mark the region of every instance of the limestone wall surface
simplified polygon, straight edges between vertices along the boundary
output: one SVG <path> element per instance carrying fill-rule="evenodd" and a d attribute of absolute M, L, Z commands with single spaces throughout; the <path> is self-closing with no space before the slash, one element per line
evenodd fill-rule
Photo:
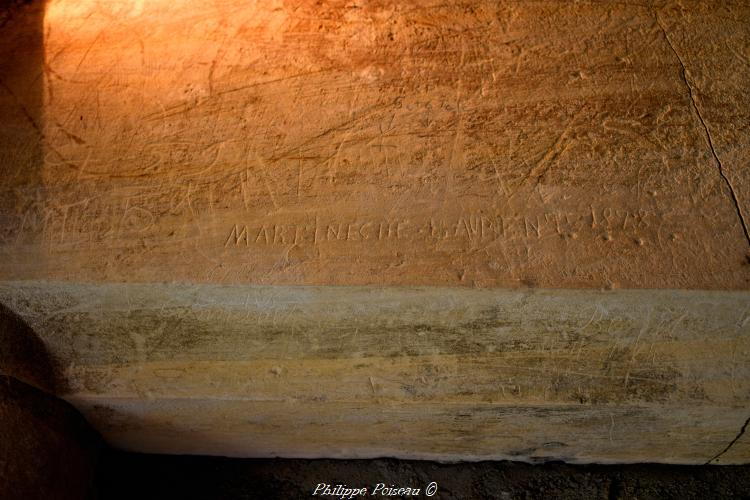
<path fill-rule="evenodd" d="M 61 395 L 81 410 L 110 443 L 130 450 L 246 456 L 390 456 L 450 460 L 494 458 L 619 462 L 738 463 L 750 461 L 750 439 L 742 433 L 750 413 L 750 169 L 750 7 L 740 2 L 529 1 L 399 2 L 53 0 L 21 8 L 0 26 L 0 302 L 24 319 L 54 356 Z"/>

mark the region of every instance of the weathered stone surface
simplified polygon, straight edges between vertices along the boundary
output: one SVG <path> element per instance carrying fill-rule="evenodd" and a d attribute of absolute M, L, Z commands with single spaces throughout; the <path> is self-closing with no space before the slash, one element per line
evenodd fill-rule
<path fill-rule="evenodd" d="M 745 211 L 747 118 L 746 66 L 747 7 L 723 2 L 647 7 L 633 3 L 470 3 L 430 6 L 405 2 L 332 3 L 142 2 L 57 1 L 47 4 L 45 22 L 45 62 L 33 72 L 36 88 L 20 77 L 6 84 L 18 102 L 5 107 L 38 118 L 40 139 L 41 159 L 36 182 L 12 187 L 19 198 L 13 212 L 7 214 L 1 275 L 16 279 L 344 284 L 435 285 L 747 289 L 749 276 L 748 245 L 737 210 Z M 716 78 L 712 70 L 718 65 L 732 72 L 732 78 Z M 38 98 L 43 111 L 28 110 Z M 25 95 L 41 86 L 41 97 Z"/>
<path fill-rule="evenodd" d="M 67 386 L 63 396 L 79 408 L 113 445 L 141 451 L 267 456 L 390 456 L 444 459 L 561 458 L 571 461 L 659 461 L 702 463 L 717 455 L 734 438 L 747 416 L 746 402 L 750 388 L 750 339 L 746 331 L 748 299 L 744 292 L 648 290 L 509 290 L 446 288 L 299 287 L 293 286 L 113 284 L 64 284 L 23 282 L 0 285 L 0 299 L 24 317 L 55 354 Z M 747 461 L 747 441 L 739 441 L 721 461 Z"/>
<path fill-rule="evenodd" d="M 748 436 L 734 440 L 750 413 L 748 203 L 750 8 L 729 2 L 471 2 L 457 3 L 389 2 L 87 1 L 58 0 L 47 3 L 44 21 L 12 21 L 1 41 L 0 109 L 9 117 L 0 128 L 2 215 L 0 219 L 0 300 L 27 320 L 55 357 L 65 397 L 85 412 L 110 441 L 137 450 L 253 455 L 567 458 L 571 460 L 706 462 L 749 460 Z M 43 46 L 23 43 L 44 33 Z"/>

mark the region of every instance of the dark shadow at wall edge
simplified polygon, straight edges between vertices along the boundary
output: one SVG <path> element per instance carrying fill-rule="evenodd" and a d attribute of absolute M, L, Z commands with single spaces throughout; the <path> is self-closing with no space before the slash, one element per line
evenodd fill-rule
<path fill-rule="evenodd" d="M 11 377 L 21 382 L 46 392 L 53 396 L 65 392 L 65 385 L 55 362 L 43 342 L 29 326 L 17 315 L 4 305 L 0 303 L 0 375 Z"/>
<path fill-rule="evenodd" d="M 102 440 L 79 413 L 68 403 L 9 376 L 0 375 L 0 499 L 49 500 L 76 500 L 97 498 L 95 487 L 95 475 L 99 458 L 103 448 Z"/>
<path fill-rule="evenodd" d="M 94 489 L 97 465 L 103 446 L 102 439 L 70 404 L 56 397 L 55 393 L 63 389 L 57 378 L 54 362 L 42 342 L 25 322 L 4 305 L 0 305 L 0 500 L 21 499 L 56 499 L 73 500 L 98 498 Z"/>
<path fill-rule="evenodd" d="M 59 380 L 54 362 L 43 343 L 29 326 L 19 317 L 5 306 L 0 304 L 0 500 L 23 499 L 53 499 L 76 500 L 97 498 L 95 488 L 95 476 L 100 455 L 103 449 L 103 441 L 72 405 L 54 396 L 59 391 L 65 391 Z"/>
<path fill-rule="evenodd" d="M 35 251 L 39 244 L 32 240 L 30 228 L 43 222 L 44 204 L 42 199 L 44 151 L 43 116 L 44 66 L 44 19 L 46 0 L 0 0 L 0 281 L 18 279 L 21 272 L 16 258 Z M 57 379 L 54 363 L 43 342 L 27 324 L 4 304 L 0 304 L 0 373 L 53 395 L 63 388 Z M 33 259 L 36 265 L 42 266 L 40 259 Z"/>
<path fill-rule="evenodd" d="M 21 268 L 19 257 L 40 251 L 38 242 L 44 222 L 44 188 L 43 183 L 44 149 L 44 88 L 45 74 L 44 19 L 46 2 L 42 0 L 0 0 L 0 279 L 6 280 L 28 275 L 28 269 Z M 44 264 L 40 259 L 33 259 L 41 272 Z"/>
<path fill-rule="evenodd" d="M 57 398 L 55 394 L 62 390 L 54 363 L 44 344 L 27 324 L 4 305 L 0 305 L 0 500 L 43 500 L 95 498 L 93 487 L 96 462 L 102 446 L 100 437 L 71 405 Z M 44 89 L 44 1 L 0 0 L 0 280 L 6 281 L 28 276 L 30 269 L 21 269 L 18 256 L 33 261 L 41 273 L 45 262 L 28 257 L 40 247 L 38 239 L 44 222 L 44 189 L 43 185 L 44 145 L 43 95 Z"/>

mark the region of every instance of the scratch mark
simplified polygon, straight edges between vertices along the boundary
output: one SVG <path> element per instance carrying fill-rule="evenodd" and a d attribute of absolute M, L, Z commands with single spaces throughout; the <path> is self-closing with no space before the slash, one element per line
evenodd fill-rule
<path fill-rule="evenodd" d="M 750 423 L 750 416 L 745 421 L 739 432 L 731 442 L 720 452 L 706 462 L 705 465 L 709 465 L 712 462 L 716 460 L 731 449 L 735 443 L 739 441 L 739 439 L 743 436 L 746 431 L 748 426 Z"/>
<path fill-rule="evenodd" d="M 100 31 L 96 36 L 92 42 L 88 47 L 81 58 L 74 72 L 77 74 L 92 49 L 98 42 L 100 37 L 103 35 L 104 31 Z"/>
<path fill-rule="evenodd" d="M 55 121 L 55 125 L 65 134 L 65 136 L 74 141 L 77 145 L 81 145 L 86 144 L 86 141 L 79 136 L 65 129 L 59 122 Z"/>
<path fill-rule="evenodd" d="M 574 124 L 583 112 L 583 109 L 579 109 L 568 121 L 564 129 L 557 138 L 555 142 L 537 162 L 531 169 L 525 178 L 535 178 L 537 186 L 540 182 L 542 177 L 549 169 L 552 164 L 569 146 L 569 142 L 567 137 Z"/>
<path fill-rule="evenodd" d="M 710 132 L 704 120 L 695 100 L 693 86 L 687 76 L 687 69 L 681 57 L 675 48 L 670 38 L 657 13 L 655 13 L 655 19 L 668 45 L 680 64 L 682 78 L 687 88 L 690 100 L 693 108 L 703 128 L 708 145 L 715 162 L 716 163 L 721 177 L 729 189 L 732 201 L 742 226 L 745 237 L 750 246 L 750 234 L 733 186 L 724 172 L 723 166 L 715 150 Z"/>
<path fill-rule="evenodd" d="M 280 207 L 277 201 L 274 190 L 272 189 L 265 171 L 268 167 L 262 159 L 256 156 L 255 160 L 259 167 L 260 176 L 266 188 L 268 194 L 274 206 L 275 210 L 279 210 Z"/>

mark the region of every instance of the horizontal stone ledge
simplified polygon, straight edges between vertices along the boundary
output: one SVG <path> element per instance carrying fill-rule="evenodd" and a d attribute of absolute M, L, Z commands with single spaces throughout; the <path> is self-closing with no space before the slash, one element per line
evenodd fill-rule
<path fill-rule="evenodd" d="M 432 458 L 454 460 L 501 458 L 586 461 L 705 463 L 735 438 L 748 414 L 750 395 L 750 291 L 521 289 L 517 290 L 426 287 L 381 287 L 25 282 L 0 283 L 0 300 L 26 321 L 47 346 L 63 381 L 61 395 L 76 406 L 112 444 L 139 451 L 255 456 L 308 456 Z M 716 462 L 741 463 L 750 460 L 750 448 L 741 438 Z"/>
<path fill-rule="evenodd" d="M 730 464 L 747 463 L 750 450 L 747 441 L 740 440 L 727 452 L 716 458 L 734 438 L 747 416 L 747 407 L 694 405 L 565 405 L 541 404 L 534 406 L 501 405 L 479 402 L 458 404 L 382 403 L 373 404 L 269 402 L 197 399 L 151 399 L 145 398 L 70 399 L 104 435 L 109 442 L 123 449 L 156 453 L 219 455 L 241 457 L 334 458 L 366 458 L 387 457 L 448 461 L 511 460 L 533 462 L 560 460 L 571 463 L 632 463 L 649 462 L 691 464 Z"/>

